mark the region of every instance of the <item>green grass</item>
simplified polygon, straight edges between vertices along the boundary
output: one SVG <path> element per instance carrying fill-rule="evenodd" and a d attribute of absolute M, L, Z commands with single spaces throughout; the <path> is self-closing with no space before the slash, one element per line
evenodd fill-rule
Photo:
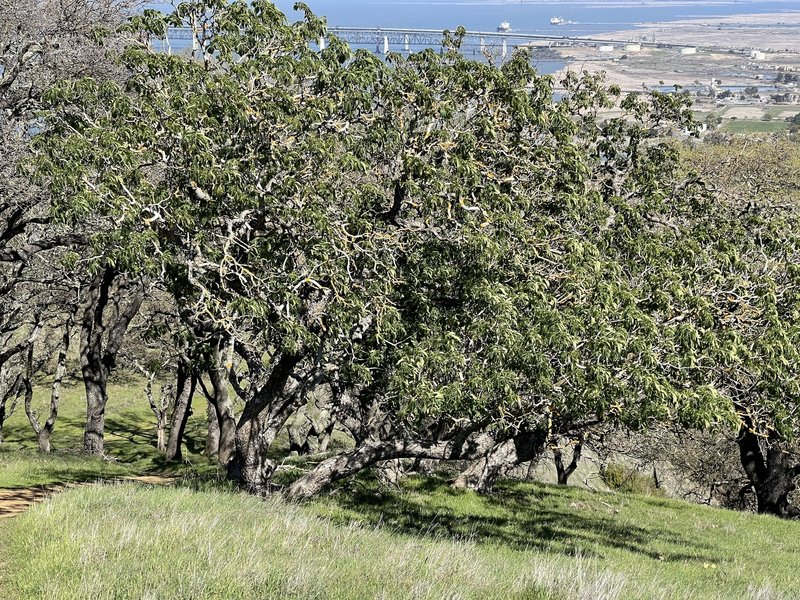
<path fill-rule="evenodd" d="M 215 489 L 153 488 L 131 485 L 91 486 L 70 490 L 0 525 L 0 538 L 6 546 L 4 598 L 584 598 L 753 598 L 796 598 L 796 558 L 800 550 L 800 524 L 645 496 L 594 493 L 583 490 L 506 482 L 496 494 L 486 496 L 456 491 L 434 478 L 412 478 L 393 491 L 365 479 L 300 507 Z"/>
<path fill-rule="evenodd" d="M 800 524 L 648 496 L 591 492 L 574 488 L 563 488 L 524 483 L 505 483 L 496 494 L 486 496 L 457 492 L 436 479 L 411 479 L 398 491 L 375 494 L 370 487 L 317 500 L 313 505 L 318 513 L 341 525 L 355 521 L 367 527 L 379 524 L 398 533 L 414 535 L 423 530 L 431 535 L 462 538 L 526 555 L 542 557 L 568 570 L 574 567 L 577 556 L 613 581 L 622 582 L 621 598 L 797 598 L 796 558 L 800 550 Z"/>
<path fill-rule="evenodd" d="M 57 453 L 49 455 L 42 455 L 37 452 L 26 450 L 16 450 L 0 446 L 0 488 L 22 488 L 49 484 L 59 482 L 77 482 L 131 475 L 136 474 L 135 470 L 124 464 L 86 456 Z"/>
<path fill-rule="evenodd" d="M 166 466 L 155 448 L 154 420 L 138 381 L 120 381 L 109 389 L 107 450 L 115 460 L 94 459 L 80 455 L 83 429 L 83 395 L 80 386 L 67 387 L 53 439 L 54 454 L 38 455 L 34 436 L 21 409 L 6 423 L 6 443 L 0 447 L 0 487 L 15 487 L 158 472 L 187 475 L 182 484 L 171 488 L 152 488 L 132 484 L 87 486 L 63 492 L 17 517 L 0 522 L 0 598 L 467 598 L 758 598 L 762 600 L 797 597 L 796 558 L 800 552 L 800 523 L 698 506 L 657 497 L 617 493 L 608 494 L 522 483 L 505 483 L 491 496 L 455 491 L 439 478 L 410 478 L 395 490 L 382 487 L 366 476 L 340 486 L 332 493 L 300 506 L 233 493 L 225 484 L 197 476 L 216 472 L 215 466 L 201 455 L 205 429 L 203 404 L 199 402 L 187 431 L 187 465 Z M 302 467 L 305 459 L 295 458 L 286 463 Z M 286 452 L 284 439 L 274 452 Z M 46 393 L 39 393 L 37 401 L 46 402 Z"/>
<path fill-rule="evenodd" d="M 81 455 L 85 417 L 84 391 L 82 385 L 74 383 L 63 387 L 59 415 L 51 439 L 52 455 L 38 454 L 36 437 L 29 424 L 22 405 L 6 422 L 4 429 L 4 443 L 0 445 L 0 487 L 23 487 L 59 482 L 82 481 L 133 474 L 156 473 L 184 474 L 198 472 L 205 473 L 215 471 L 216 466 L 203 455 L 205 430 L 205 399 L 200 396 L 195 398 L 195 412 L 190 418 L 185 435 L 184 454 L 185 462 L 180 465 L 166 465 L 156 447 L 155 417 L 148 406 L 141 379 L 120 377 L 109 386 L 109 401 L 107 407 L 105 441 L 108 460 L 91 458 Z M 48 414 L 49 389 L 36 387 L 33 406 L 43 414 Z"/>
<path fill-rule="evenodd" d="M 740 120 L 726 122 L 722 129 L 728 132 L 738 134 L 765 133 L 772 133 L 787 130 L 789 127 L 789 123 L 782 121 L 762 121 Z"/>
<path fill-rule="evenodd" d="M 171 489 L 150 489 L 127 485 L 82 488 L 67 492 L 5 524 L 2 534 L 8 547 L 7 598 L 383 598 L 552 598 L 537 583 L 535 573 L 539 565 L 530 557 L 505 549 L 482 547 L 473 543 L 434 539 L 427 535 L 399 536 L 383 529 L 334 525 L 309 510 L 238 494 Z"/>

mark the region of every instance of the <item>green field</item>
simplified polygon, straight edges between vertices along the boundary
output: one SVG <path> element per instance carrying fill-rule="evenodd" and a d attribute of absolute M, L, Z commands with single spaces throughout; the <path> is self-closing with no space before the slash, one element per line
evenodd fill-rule
<path fill-rule="evenodd" d="M 739 134 L 762 133 L 773 133 L 788 130 L 789 123 L 782 121 L 739 120 L 734 121 L 729 121 L 723 125 L 722 130 L 732 133 Z"/>

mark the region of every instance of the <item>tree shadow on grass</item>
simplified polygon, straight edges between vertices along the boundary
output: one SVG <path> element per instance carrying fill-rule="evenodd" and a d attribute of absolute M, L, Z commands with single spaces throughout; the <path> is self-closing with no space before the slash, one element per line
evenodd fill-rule
<path fill-rule="evenodd" d="M 356 521 L 372 525 L 380 525 L 403 534 L 462 539 L 483 543 L 497 544 L 518 550 L 539 550 L 574 555 L 603 557 L 608 551 L 622 551 L 660 561 L 705 563 L 716 561 L 712 546 L 655 525 L 632 523 L 630 518 L 620 518 L 618 509 L 604 502 L 579 500 L 580 496 L 567 490 L 552 491 L 544 486 L 507 486 L 490 495 L 477 495 L 454 490 L 439 478 L 429 478 L 415 483 L 414 488 L 419 494 L 382 490 L 378 492 L 368 483 L 350 491 L 334 494 L 325 502 L 332 502 L 345 511 L 333 513 L 332 519 L 347 522 Z"/>
<path fill-rule="evenodd" d="M 184 438 L 184 461 L 168 463 L 156 447 L 157 436 L 154 422 L 147 419 L 147 413 L 133 410 L 107 413 L 105 435 L 107 458 L 90 457 L 82 453 L 84 420 L 82 415 L 60 416 L 51 440 L 52 452 L 48 454 L 39 454 L 35 434 L 28 428 L 15 433 L 14 438 L 6 445 L 0 446 L 0 458 L 6 453 L 17 462 L 24 461 L 26 474 L 19 482 L 3 481 L 3 488 L 24 488 L 42 482 L 88 482 L 134 474 L 165 474 L 183 476 L 192 476 L 199 472 L 213 471 L 214 465 L 203 455 L 205 431 L 195 423 L 186 430 Z"/>

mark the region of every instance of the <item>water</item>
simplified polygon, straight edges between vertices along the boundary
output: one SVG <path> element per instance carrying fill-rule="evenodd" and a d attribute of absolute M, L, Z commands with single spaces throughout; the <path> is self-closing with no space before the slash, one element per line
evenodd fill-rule
<path fill-rule="evenodd" d="M 461 24 L 469 30 L 493 31 L 501 21 L 509 21 L 514 31 L 529 33 L 590 34 L 629 29 L 637 23 L 671 21 L 680 19 L 740 14 L 800 11 L 800 0 L 769 1 L 751 0 L 616 0 L 585 2 L 569 0 L 542 2 L 510 0 L 317 0 L 305 0 L 316 14 L 327 16 L 329 26 L 437 29 L 452 29 Z M 276 5 L 291 18 L 296 19 L 301 16 L 291 10 L 295 0 L 276 0 Z M 549 22 L 554 15 L 576 23 L 554 27 Z M 169 11 L 169 4 L 154 3 L 150 6 Z"/>

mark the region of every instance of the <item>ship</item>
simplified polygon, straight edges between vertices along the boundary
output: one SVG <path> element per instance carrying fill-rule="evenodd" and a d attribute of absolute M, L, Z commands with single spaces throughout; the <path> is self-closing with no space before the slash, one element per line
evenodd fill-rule
<path fill-rule="evenodd" d="M 555 17 L 555 16 L 550 19 L 550 24 L 553 25 L 561 25 L 566 24 L 566 20 L 564 18 L 560 17 Z"/>
<path fill-rule="evenodd" d="M 512 31 L 511 30 L 511 26 L 509 22 L 507 21 L 502 21 L 497 27 L 497 32 L 503 32 L 503 33 Z"/>

